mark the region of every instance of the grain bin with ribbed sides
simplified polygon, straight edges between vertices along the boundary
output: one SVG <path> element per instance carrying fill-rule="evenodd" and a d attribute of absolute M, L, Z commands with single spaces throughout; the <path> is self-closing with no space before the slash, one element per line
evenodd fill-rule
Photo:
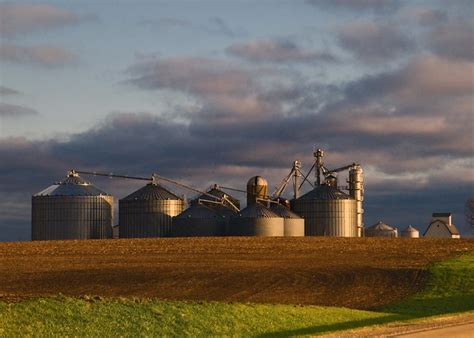
<path fill-rule="evenodd" d="M 184 210 L 185 204 L 184 200 L 180 198 L 169 190 L 158 184 L 154 183 L 150 183 L 127 196 L 119 201 L 119 238 L 126 238 L 163 237 L 171 236 L 172 218 Z"/>
<path fill-rule="evenodd" d="M 281 204 L 277 203 L 272 203 L 270 209 L 272 211 L 276 214 L 284 219 L 284 237 L 301 237 L 305 235 L 305 222 L 303 218 L 293 212 L 288 208 Z"/>
<path fill-rule="evenodd" d="M 309 192 L 297 199 L 291 201 L 292 211 L 304 218 L 305 222 L 305 236 L 323 236 L 346 237 L 357 237 L 357 232 L 356 203 L 355 199 L 336 188 L 337 187 L 326 184 L 321 184 Z"/>
<path fill-rule="evenodd" d="M 51 186 L 36 194 L 32 198 L 32 240 L 100 239 L 111 238 L 112 234 L 113 218 L 113 197 L 83 179 L 75 171 L 70 171 L 65 179 Z"/>
<path fill-rule="evenodd" d="M 257 202 L 246 207 L 233 217 L 228 228 L 227 234 L 231 236 L 258 236 L 275 237 L 284 236 L 284 219 L 262 204 Z"/>
<path fill-rule="evenodd" d="M 379 221 L 379 222 L 365 229 L 364 233 L 365 237 L 398 237 L 398 232 L 397 228 L 391 226 L 381 221 Z"/>
<path fill-rule="evenodd" d="M 418 238 L 420 237 L 419 232 L 417 229 L 410 225 L 404 229 L 401 233 L 401 237 L 408 238 Z"/>

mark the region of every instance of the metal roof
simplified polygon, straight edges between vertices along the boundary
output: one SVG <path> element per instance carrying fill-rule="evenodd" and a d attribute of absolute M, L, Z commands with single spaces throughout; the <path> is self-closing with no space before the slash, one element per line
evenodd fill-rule
<path fill-rule="evenodd" d="M 379 221 L 379 222 L 367 228 L 366 230 L 370 230 L 385 231 L 393 231 L 397 230 L 393 227 L 386 224 L 381 221 Z"/>
<path fill-rule="evenodd" d="M 154 183 L 150 183 L 120 200 L 124 200 L 128 201 L 133 200 L 182 200 L 178 196 L 174 194 L 162 186 Z"/>
<path fill-rule="evenodd" d="M 251 178 L 250 178 L 247 184 L 247 186 L 268 186 L 268 183 L 266 179 L 261 176 L 255 176 Z"/>
<path fill-rule="evenodd" d="M 345 193 L 335 187 L 326 184 L 322 184 L 318 186 L 311 191 L 302 196 L 298 199 L 307 200 L 307 199 L 314 200 L 330 200 L 353 199 L 352 197 Z"/>
<path fill-rule="evenodd" d="M 419 232 L 418 230 L 410 225 L 409 226 L 405 228 L 402 232 Z"/>
<path fill-rule="evenodd" d="M 101 196 L 99 195 L 107 196 L 111 196 L 93 185 L 89 182 L 82 179 L 78 174 L 74 173 L 75 174 L 70 174 L 63 180 L 50 186 L 33 196 Z"/>
<path fill-rule="evenodd" d="M 236 215 L 236 217 L 249 218 L 282 218 L 274 212 L 270 210 L 270 209 L 259 203 L 254 203 L 241 210 L 241 212 Z"/>
<path fill-rule="evenodd" d="M 437 219 L 433 221 L 429 224 L 429 225 L 425 231 L 424 236 L 428 232 L 429 228 L 434 224 L 438 222 L 442 224 L 447 228 L 451 235 L 460 235 L 458 230 L 454 224 L 448 224 L 441 220 Z"/>
<path fill-rule="evenodd" d="M 218 218 L 222 217 L 219 213 L 212 209 L 202 204 L 194 204 L 188 208 L 174 218 L 181 219 L 186 219 L 190 218 L 201 219 Z"/>
<path fill-rule="evenodd" d="M 270 209 L 272 211 L 279 216 L 284 218 L 295 219 L 301 219 L 301 217 L 286 207 L 280 204 L 276 204 L 272 203 Z"/>
<path fill-rule="evenodd" d="M 223 191 L 216 187 L 214 187 L 207 191 L 207 193 L 220 199 L 222 199 L 224 196 L 229 200 L 236 206 L 239 207 L 240 203 L 240 201 Z M 207 200 L 211 200 L 213 199 L 205 194 L 202 194 L 196 198 L 195 201 L 199 200 L 200 199 Z"/>

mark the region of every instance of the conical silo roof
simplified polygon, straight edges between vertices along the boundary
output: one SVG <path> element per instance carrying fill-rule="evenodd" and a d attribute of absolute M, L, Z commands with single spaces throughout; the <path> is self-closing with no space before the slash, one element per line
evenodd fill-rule
<path fill-rule="evenodd" d="M 406 227 L 403 231 L 404 232 L 420 232 L 417 229 L 410 225 Z"/>
<path fill-rule="evenodd" d="M 223 191 L 216 185 L 215 185 L 205 193 L 216 197 L 220 199 L 224 198 L 224 197 L 228 199 L 234 206 L 239 207 L 240 207 L 240 201 L 232 196 Z M 201 199 L 208 200 L 212 199 L 211 197 L 205 194 L 201 194 L 192 202 L 197 202 L 197 200 Z"/>
<path fill-rule="evenodd" d="M 301 217 L 286 207 L 280 204 L 276 204 L 272 203 L 270 209 L 272 211 L 279 216 L 284 218 L 295 219 L 301 219 Z"/>
<path fill-rule="evenodd" d="M 70 172 L 66 178 L 60 182 L 56 183 L 36 194 L 33 196 L 102 196 L 111 196 L 88 182 L 81 178 L 78 174 L 74 172 Z"/>
<path fill-rule="evenodd" d="M 219 218 L 223 216 L 218 213 L 218 212 L 202 204 L 194 204 L 175 217 L 177 219 L 186 219 L 191 218 L 196 219 L 200 219 Z"/>
<path fill-rule="evenodd" d="M 254 203 L 241 210 L 241 212 L 236 215 L 236 217 L 249 218 L 281 218 L 279 215 L 272 211 L 270 209 L 259 203 Z"/>
<path fill-rule="evenodd" d="M 155 183 L 150 183 L 136 191 L 123 198 L 122 200 L 178 200 L 182 199 L 167 189 L 160 185 Z"/>
<path fill-rule="evenodd" d="M 349 199 L 353 199 L 352 197 L 345 193 L 335 187 L 325 184 L 321 184 L 323 185 L 318 186 L 309 192 L 299 198 L 299 199 L 304 200 L 334 200 Z"/>
<path fill-rule="evenodd" d="M 385 231 L 394 231 L 395 229 L 395 228 L 381 221 L 379 221 L 379 222 L 367 228 L 368 229 L 372 230 Z"/>

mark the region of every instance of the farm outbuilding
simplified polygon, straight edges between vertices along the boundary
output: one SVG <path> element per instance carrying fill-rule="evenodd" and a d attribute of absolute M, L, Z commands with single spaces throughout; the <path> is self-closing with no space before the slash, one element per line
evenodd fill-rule
<path fill-rule="evenodd" d="M 231 236 L 264 236 L 273 237 L 284 236 L 284 219 L 259 202 L 252 204 L 241 210 L 241 212 L 234 216 L 229 225 L 227 233 Z"/>
<path fill-rule="evenodd" d="M 417 229 L 410 225 L 404 229 L 401 233 L 401 237 L 408 238 L 418 238 L 420 237 L 419 232 Z"/>
<path fill-rule="evenodd" d="M 424 237 L 431 238 L 461 238 L 458 230 L 454 224 L 452 224 L 452 213 L 432 213 L 432 220 L 424 234 Z"/>

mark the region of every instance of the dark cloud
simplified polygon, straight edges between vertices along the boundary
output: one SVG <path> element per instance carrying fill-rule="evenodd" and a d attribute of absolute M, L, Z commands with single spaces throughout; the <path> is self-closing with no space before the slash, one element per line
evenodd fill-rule
<path fill-rule="evenodd" d="M 77 24 L 85 20 L 90 20 L 92 16 L 82 16 L 77 14 L 52 5 L 42 4 L 22 4 L 4 3 L 0 5 L 0 35 L 8 37 L 15 37 L 15 36 L 35 33 L 51 29 Z"/>
<path fill-rule="evenodd" d="M 294 42 L 287 40 L 259 40 L 245 43 L 238 43 L 230 46 L 225 50 L 231 55 L 236 56 L 249 61 L 258 62 L 280 62 L 284 63 L 293 62 L 336 62 L 336 57 L 328 52 L 318 52 L 304 49 L 298 46 Z"/>
<path fill-rule="evenodd" d="M 0 85 L 0 96 L 6 96 L 15 95 L 19 95 L 20 93 L 20 92 L 14 89 L 10 88 Z"/>
<path fill-rule="evenodd" d="M 451 19 L 449 22 L 436 25 L 429 35 L 428 40 L 428 45 L 434 53 L 447 58 L 474 61 L 474 23 L 471 18 L 467 19 L 457 18 L 459 19 Z"/>
<path fill-rule="evenodd" d="M 29 196 L 61 178 L 71 168 L 148 176 L 153 172 L 178 179 L 203 189 L 215 182 L 242 188 L 249 177 L 259 174 L 267 177 L 272 188 L 287 174 L 294 159 L 302 160 L 305 172 L 311 166 L 313 145 L 326 148 L 326 166 L 335 167 L 360 161 L 366 174 L 366 223 L 370 225 L 380 219 L 403 228 L 410 223 L 422 229 L 434 211 L 454 211 L 456 225 L 460 225 L 465 200 L 474 188 L 471 163 L 474 150 L 472 80 L 472 62 L 448 60 L 431 55 L 419 55 L 397 69 L 363 77 L 338 86 L 321 84 L 303 77 L 240 66 L 219 60 L 199 58 L 173 58 L 139 62 L 128 70 L 129 86 L 151 91 L 169 90 L 194 96 L 200 107 L 193 111 L 175 111 L 184 118 L 171 120 L 149 113 L 115 113 L 95 127 L 82 133 L 71 135 L 65 140 L 32 141 L 21 138 L 0 139 L 0 184 L 0 208 L 9 203 L 17 202 L 23 206 L 12 214 L 0 218 L 0 226 L 5 227 L 19 220 L 29 224 Z M 138 187 L 116 181 L 91 178 L 98 186 L 120 198 Z"/>
<path fill-rule="evenodd" d="M 358 21 L 347 24 L 338 31 L 338 38 L 340 45 L 351 53 L 360 60 L 369 64 L 377 63 L 395 59 L 408 54 L 413 51 L 415 45 L 411 39 L 401 32 L 399 28 L 393 25 L 383 24 L 379 24 L 367 21 Z"/>
<path fill-rule="evenodd" d="M 326 9 L 336 9 L 340 10 L 361 11 L 366 11 L 385 12 L 389 13 L 401 7 L 401 1 L 397 0 L 307 0 L 308 3 L 315 6 Z"/>
<path fill-rule="evenodd" d="M 9 118 L 23 117 L 24 116 L 37 115 L 38 113 L 37 111 L 31 108 L 26 107 L 17 105 L 9 104 L 0 102 L 0 117 Z"/>
<path fill-rule="evenodd" d="M 50 68 L 64 67 L 65 66 L 74 64 L 78 61 L 78 56 L 60 47 L 46 45 L 26 46 L 22 46 L 11 43 L 0 44 L 0 61 L 21 64 L 43 67 Z"/>

